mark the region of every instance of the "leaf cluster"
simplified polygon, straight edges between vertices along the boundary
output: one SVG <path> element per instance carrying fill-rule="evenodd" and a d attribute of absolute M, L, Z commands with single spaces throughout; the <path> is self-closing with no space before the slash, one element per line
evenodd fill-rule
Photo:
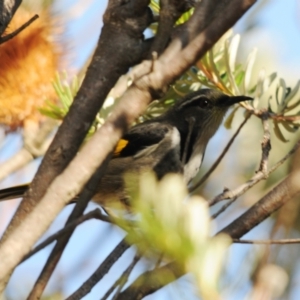
<path fill-rule="evenodd" d="M 230 243 L 230 239 L 226 235 L 221 235 L 211 238 L 210 234 L 212 229 L 208 205 L 207 201 L 199 196 L 193 196 L 186 201 L 182 201 L 188 197 L 188 192 L 183 179 L 180 175 L 170 174 L 165 176 L 159 183 L 153 173 L 144 173 L 138 177 L 131 174 L 127 175 L 127 190 L 130 191 L 131 209 L 135 217 L 134 226 L 132 219 L 122 218 L 116 218 L 115 222 L 127 232 L 127 239 L 130 244 L 135 244 L 141 255 L 150 258 L 155 261 L 167 261 L 174 260 L 183 271 L 194 274 L 197 281 L 197 285 L 201 294 L 218 296 L 217 286 L 217 282 L 226 250 Z"/>

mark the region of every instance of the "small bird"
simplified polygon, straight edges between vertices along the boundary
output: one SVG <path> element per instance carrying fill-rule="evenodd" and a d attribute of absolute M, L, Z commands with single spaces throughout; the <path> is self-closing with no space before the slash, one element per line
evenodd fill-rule
<path fill-rule="evenodd" d="M 108 165 L 106 172 L 99 183 L 96 193 L 92 200 L 106 207 L 108 203 L 108 199 L 117 198 L 126 204 L 128 200 L 128 196 L 124 184 L 124 173 L 130 173 L 139 174 L 146 171 L 153 170 L 159 180 L 168 173 L 182 173 L 187 184 L 195 177 L 199 170 L 202 163 L 206 147 L 209 141 L 221 124 L 224 117 L 229 107 L 237 103 L 248 100 L 252 100 L 252 98 L 247 96 L 229 96 L 224 94 L 219 91 L 211 89 L 201 89 L 201 90 L 191 93 L 176 102 L 173 107 L 163 114 L 157 117 L 134 126 L 127 132 L 119 142 L 115 150 L 114 155 Z M 29 186 L 27 185 L 18 186 L 0 190 L 0 200 L 5 200 L 22 196 Z"/>

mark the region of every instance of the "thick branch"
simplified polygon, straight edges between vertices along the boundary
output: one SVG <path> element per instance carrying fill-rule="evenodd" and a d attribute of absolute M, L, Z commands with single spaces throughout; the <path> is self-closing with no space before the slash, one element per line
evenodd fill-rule
<path fill-rule="evenodd" d="M 237 239 L 241 237 L 263 221 L 285 204 L 288 201 L 300 193 L 300 171 L 295 171 L 274 188 L 260 200 L 248 210 L 238 218 L 226 227 L 220 231 L 223 233 L 229 234 L 232 238 Z"/>
<path fill-rule="evenodd" d="M 62 238 L 58 239 L 56 245 L 52 250 L 43 269 L 36 282 L 27 300 L 32 300 L 41 298 L 43 292 L 51 276 L 63 253 L 63 252 L 76 228 L 75 226 L 67 232 Z M 105 164 L 103 164 L 90 179 L 81 193 L 77 202 L 65 225 L 67 226 L 71 224 L 84 213 L 89 201 L 95 193 L 99 182 L 105 170 Z M 107 156 L 106 163 L 107 164 L 111 156 Z"/>
<path fill-rule="evenodd" d="M 182 14 L 188 10 L 195 5 L 195 1 L 191 0 L 160 0 L 160 11 L 158 29 L 154 40 L 150 50 L 149 57 L 150 57 L 154 51 L 159 55 L 161 54 L 167 45 L 171 38 L 171 34 L 173 30 L 175 23 L 180 16 Z"/>

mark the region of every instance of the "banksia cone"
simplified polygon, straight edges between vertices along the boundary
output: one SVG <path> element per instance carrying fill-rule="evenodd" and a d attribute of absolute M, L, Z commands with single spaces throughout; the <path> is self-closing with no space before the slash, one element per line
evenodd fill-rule
<path fill-rule="evenodd" d="M 35 21 L 28 27 L 12 39 L 0 45 L 0 124 L 5 125 L 9 130 L 13 130 L 23 126 L 26 121 L 30 121 L 39 122 L 42 117 L 38 110 L 44 103 L 45 99 L 53 100 L 56 98 L 54 90 L 51 83 L 55 76 L 58 66 L 59 59 L 61 52 L 58 45 L 53 39 L 54 31 L 49 13 L 45 12 L 40 14 L 40 18 Z M 20 8 L 16 13 L 7 29 L 7 33 L 13 32 L 31 18 L 33 14 L 24 9 Z"/>

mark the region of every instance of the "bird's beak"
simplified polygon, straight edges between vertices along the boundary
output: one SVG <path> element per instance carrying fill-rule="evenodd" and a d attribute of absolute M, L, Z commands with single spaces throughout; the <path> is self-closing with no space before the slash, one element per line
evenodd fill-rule
<path fill-rule="evenodd" d="M 240 95 L 242 96 L 229 96 L 224 102 L 225 105 L 228 106 L 226 105 L 230 106 L 234 104 L 248 100 L 252 100 L 254 99 L 248 96 L 244 96 Z"/>

